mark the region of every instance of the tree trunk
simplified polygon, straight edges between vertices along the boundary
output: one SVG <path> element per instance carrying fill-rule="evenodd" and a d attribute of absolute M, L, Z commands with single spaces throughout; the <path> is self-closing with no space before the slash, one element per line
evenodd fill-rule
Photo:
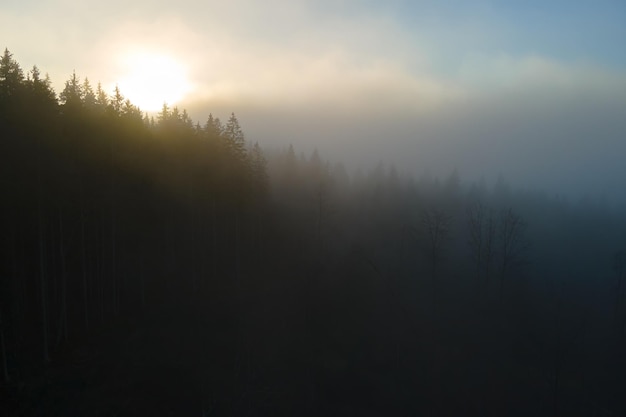
<path fill-rule="evenodd" d="M 238 289 L 240 286 L 240 267 L 239 244 L 239 214 L 238 211 L 235 215 L 235 266 L 236 282 Z"/>
<path fill-rule="evenodd" d="M 86 250 L 85 227 L 85 220 L 84 209 L 81 205 L 81 263 L 83 283 L 83 291 L 84 311 L 85 329 L 89 331 L 89 313 L 88 292 L 87 271 Z"/>
<path fill-rule="evenodd" d="M 111 233 L 110 237 L 111 239 L 110 243 L 111 251 L 111 265 L 110 278 L 112 286 L 112 312 L 114 317 L 118 315 L 119 311 L 119 290 L 117 281 L 116 268 L 116 218 L 115 195 L 116 187 L 115 180 L 114 157 L 114 144 L 112 138 L 111 143 L 111 149 L 110 160 L 111 164 L 110 179 L 110 205 Z"/>
<path fill-rule="evenodd" d="M 106 282 L 105 275 L 105 226 L 104 228 L 105 221 L 104 212 L 101 221 L 101 228 L 99 236 L 100 250 L 100 265 L 99 272 L 100 282 L 99 289 L 100 321 L 102 323 L 104 323 L 105 307 L 105 286 Z"/>
<path fill-rule="evenodd" d="M 15 329 L 13 333 L 15 335 L 14 340 L 17 341 L 20 337 L 16 335 L 23 330 L 25 306 L 26 304 L 26 296 L 25 283 L 23 277 L 20 272 L 20 263 L 23 263 L 23 259 L 18 250 L 18 245 L 16 229 L 17 225 L 13 225 L 12 230 L 12 273 L 14 289 L 13 290 L 13 302 L 13 328 Z M 19 343 L 15 343 L 16 347 L 15 351 L 17 355 L 22 350 L 16 345 Z"/>
<path fill-rule="evenodd" d="M 57 346 L 60 344 L 61 340 L 66 341 L 68 329 L 67 328 L 67 275 L 65 258 L 64 239 L 63 224 L 61 212 L 59 209 L 59 250 L 61 269 L 61 309 L 58 329 Z"/>
<path fill-rule="evenodd" d="M 0 351 L 2 360 L 3 378 L 6 385 L 9 381 L 9 376 L 7 362 L 7 358 L 5 344 L 4 330 L 2 316 L 0 310 Z"/>
<path fill-rule="evenodd" d="M 196 238 L 197 226 L 195 213 L 193 179 L 191 181 L 189 192 L 190 209 L 189 222 L 190 255 L 191 270 L 190 273 L 192 294 L 197 295 L 198 270 L 198 264 L 196 255 L 198 248 L 198 243 Z"/>
<path fill-rule="evenodd" d="M 141 301 L 142 311 L 145 311 L 146 305 L 145 291 L 144 272 L 144 268 L 143 255 L 141 255 L 139 262 L 139 271 L 140 281 Z"/>
<path fill-rule="evenodd" d="M 42 329 L 43 345 L 44 361 L 49 362 L 48 340 L 47 325 L 47 314 L 46 291 L 45 264 L 45 246 L 43 224 L 43 216 L 41 206 L 41 202 L 40 200 L 39 205 L 38 221 L 39 225 L 39 243 L 40 283 L 41 299 L 42 321 Z"/>
<path fill-rule="evenodd" d="M 112 305 L 113 309 L 113 315 L 116 316 L 119 312 L 118 286 L 116 274 L 116 222 L 114 209 L 112 207 L 111 222 L 111 276 L 113 303 Z"/>
<path fill-rule="evenodd" d="M 213 225 L 212 229 L 213 257 L 212 267 L 213 271 L 213 279 L 217 279 L 217 223 L 216 202 L 214 197 L 213 200 L 213 217 L 212 221 Z"/>

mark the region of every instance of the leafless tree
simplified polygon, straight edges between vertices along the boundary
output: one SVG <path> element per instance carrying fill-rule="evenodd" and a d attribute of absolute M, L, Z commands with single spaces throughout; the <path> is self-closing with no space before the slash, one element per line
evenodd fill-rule
<path fill-rule="evenodd" d="M 488 285 L 490 269 L 493 258 L 495 235 L 495 224 L 493 210 L 487 210 L 482 204 L 478 203 L 467 209 L 467 218 L 470 236 L 469 243 L 471 254 L 475 264 L 477 281 L 480 281 L 483 272 L 484 270 L 485 282 Z"/>
<path fill-rule="evenodd" d="M 422 214 L 422 223 L 424 228 L 426 241 L 426 250 L 432 266 L 433 274 L 433 280 L 437 275 L 440 262 L 443 255 L 445 242 L 449 239 L 451 217 L 439 209 L 427 209 Z"/>
<path fill-rule="evenodd" d="M 500 217 L 498 235 L 499 239 L 498 244 L 500 259 L 500 299 L 502 299 L 503 293 L 504 281 L 513 268 L 520 266 L 525 262 L 524 256 L 528 245 L 525 239 L 526 224 L 522 217 L 516 213 L 510 208 L 502 210 Z"/>
<path fill-rule="evenodd" d="M 315 227 L 314 231 L 317 255 L 320 260 L 327 244 L 328 233 L 332 227 L 332 219 L 334 212 L 332 197 L 334 185 L 330 172 L 330 168 L 328 165 L 320 166 L 313 180 L 313 194 L 315 213 Z"/>
<path fill-rule="evenodd" d="M 616 289 L 615 312 L 615 319 L 617 324 L 619 325 L 620 314 L 623 307 L 622 305 L 624 296 L 624 288 L 623 281 L 626 270 L 626 252 L 621 250 L 613 254 L 613 269 L 616 275 L 617 281 L 616 285 Z"/>

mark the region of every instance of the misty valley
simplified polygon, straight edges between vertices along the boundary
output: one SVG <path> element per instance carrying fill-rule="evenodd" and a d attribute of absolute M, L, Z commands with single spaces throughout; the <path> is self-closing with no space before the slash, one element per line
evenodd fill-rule
<path fill-rule="evenodd" d="M 322 150 L 305 153 L 288 143 L 274 147 L 251 141 L 234 112 L 222 119 L 210 113 L 204 121 L 193 121 L 186 111 L 167 104 L 153 115 L 144 113 L 117 88 L 110 93 L 74 72 L 58 95 L 37 66 L 26 71 L 6 49 L 0 61 L 0 415 L 13 416 L 554 416 L 626 416 L 626 208 L 589 199 L 576 200 L 506 182 L 506 171 L 495 181 L 469 181 L 451 165 L 447 176 L 411 176 L 386 163 L 352 170 Z"/>

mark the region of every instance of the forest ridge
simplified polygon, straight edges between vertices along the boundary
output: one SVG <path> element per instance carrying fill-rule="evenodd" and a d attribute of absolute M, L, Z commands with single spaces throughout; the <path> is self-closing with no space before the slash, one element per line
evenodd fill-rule
<path fill-rule="evenodd" d="M 448 178 L 402 178 L 392 166 L 348 175 L 342 164 L 325 162 L 315 150 L 310 156 L 298 155 L 292 146 L 266 153 L 258 143 L 249 144 L 234 112 L 225 123 L 210 114 L 203 125 L 192 121 L 185 110 L 165 105 L 155 118 L 146 116 L 117 89 L 110 95 L 73 73 L 58 96 L 37 67 L 25 72 L 7 49 L 0 60 L 0 228 L 0 347 L 2 400 L 11 415 L 135 415 L 147 413 L 249 415 L 594 415 L 626 413 L 626 282 L 626 214 L 587 201 L 576 205 L 532 191 L 514 190 L 501 179 L 495 185 L 465 184 L 455 170 Z"/>

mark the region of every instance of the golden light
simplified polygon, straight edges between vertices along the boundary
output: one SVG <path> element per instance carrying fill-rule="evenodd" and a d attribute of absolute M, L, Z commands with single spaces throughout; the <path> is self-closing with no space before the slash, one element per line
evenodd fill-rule
<path fill-rule="evenodd" d="M 122 94 L 143 111 L 157 111 L 161 109 L 164 102 L 173 105 L 180 101 L 192 89 L 188 80 L 185 67 L 179 62 L 170 56 L 158 53 L 142 52 L 128 53 L 122 60 L 124 75 L 119 79 L 118 84 Z"/>

